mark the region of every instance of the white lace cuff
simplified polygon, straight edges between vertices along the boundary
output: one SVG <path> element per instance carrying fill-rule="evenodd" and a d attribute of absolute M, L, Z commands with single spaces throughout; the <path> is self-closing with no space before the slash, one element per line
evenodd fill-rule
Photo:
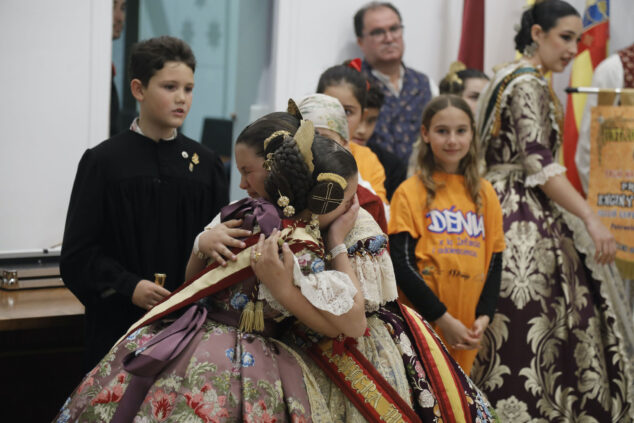
<path fill-rule="evenodd" d="M 365 301 L 365 308 L 367 312 L 373 312 L 386 303 L 397 299 L 398 294 L 393 266 L 388 253 L 385 251 L 379 255 L 366 254 L 362 255 L 355 254 L 350 260 L 361 286 Z"/>
<path fill-rule="evenodd" d="M 305 298 L 314 306 L 318 309 L 326 311 L 338 316 L 342 315 L 350 310 L 354 304 L 354 300 L 357 290 L 349 276 L 343 272 L 335 271 L 324 271 L 317 273 L 305 275 L 302 272 L 299 265 L 298 259 L 294 256 L 294 266 L 293 270 L 294 284 L 299 287 Z"/>
<path fill-rule="evenodd" d="M 258 288 L 258 299 L 261 300 L 266 301 L 269 306 L 275 310 L 279 312 L 285 317 L 290 317 L 291 313 L 286 310 L 284 306 L 283 306 L 276 300 L 272 294 L 264 284 L 260 284 Z"/>
<path fill-rule="evenodd" d="M 525 182 L 525 186 L 529 188 L 545 184 L 550 178 L 566 172 L 566 168 L 557 163 L 551 163 L 543 168 L 539 172 L 527 176 Z"/>

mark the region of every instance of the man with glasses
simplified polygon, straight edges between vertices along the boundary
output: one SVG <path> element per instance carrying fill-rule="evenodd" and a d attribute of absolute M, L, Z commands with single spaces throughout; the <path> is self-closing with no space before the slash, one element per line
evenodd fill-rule
<path fill-rule="evenodd" d="M 390 2 L 372 2 L 361 8 L 354 16 L 354 25 L 358 43 L 364 55 L 362 70 L 370 81 L 375 81 L 381 88 L 385 96 L 373 135 L 368 141 L 368 147 L 380 147 L 394 154 L 406 164 L 412 150 L 412 146 L 419 136 L 423 108 L 433 95 L 438 95 L 437 88 L 426 75 L 404 66 L 402 59 L 404 50 L 403 37 L 403 27 L 399 11 Z"/>

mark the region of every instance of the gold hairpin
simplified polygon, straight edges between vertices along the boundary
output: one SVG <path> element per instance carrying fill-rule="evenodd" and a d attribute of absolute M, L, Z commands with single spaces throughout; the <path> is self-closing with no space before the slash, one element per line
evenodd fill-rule
<path fill-rule="evenodd" d="M 272 157 L 273 159 L 273 155 L 272 153 L 268 153 L 264 162 L 263 163 L 263 168 L 268 171 L 270 172 L 273 166 L 273 162 Z"/>
<path fill-rule="evenodd" d="M 317 177 L 317 181 L 319 182 L 326 181 L 330 181 L 339 184 L 343 190 L 345 190 L 347 186 L 347 181 L 341 176 L 337 174 L 331 173 L 320 173 Z"/>
<path fill-rule="evenodd" d="M 272 140 L 281 135 L 286 135 L 291 136 L 291 132 L 284 130 L 280 130 L 273 132 L 270 136 L 265 139 L 263 145 L 265 151 L 267 147 L 271 140 Z"/>

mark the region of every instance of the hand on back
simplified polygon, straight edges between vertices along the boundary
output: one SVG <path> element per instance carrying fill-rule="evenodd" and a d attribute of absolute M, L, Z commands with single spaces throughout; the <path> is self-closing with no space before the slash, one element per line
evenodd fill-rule
<path fill-rule="evenodd" d="M 217 225 L 210 229 L 206 230 L 200 235 L 198 247 L 201 252 L 206 256 L 212 258 L 222 266 L 226 266 L 226 260 L 236 261 L 236 256 L 230 250 L 230 248 L 245 248 L 245 243 L 236 238 L 246 237 L 251 235 L 251 231 L 239 228 L 243 221 L 240 219 L 233 219 Z"/>

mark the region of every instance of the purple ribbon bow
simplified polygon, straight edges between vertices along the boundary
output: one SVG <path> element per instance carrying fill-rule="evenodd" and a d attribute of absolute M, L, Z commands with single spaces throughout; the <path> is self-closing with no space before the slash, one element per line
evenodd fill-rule
<path fill-rule="evenodd" d="M 158 374 L 183 352 L 201 328 L 207 315 L 207 309 L 195 303 L 184 314 L 170 325 L 164 329 L 139 350 L 132 352 L 125 356 L 123 362 L 125 370 L 132 375 L 131 380 L 122 397 L 110 423 L 118 423 L 131 422 L 138 411 Z"/>
<path fill-rule="evenodd" d="M 252 231 L 256 223 L 260 226 L 260 230 L 268 237 L 275 228 L 281 229 L 281 211 L 271 203 L 263 199 L 253 199 L 249 197 L 226 206 L 221 211 L 221 222 L 232 219 L 244 219 L 241 228 Z"/>

